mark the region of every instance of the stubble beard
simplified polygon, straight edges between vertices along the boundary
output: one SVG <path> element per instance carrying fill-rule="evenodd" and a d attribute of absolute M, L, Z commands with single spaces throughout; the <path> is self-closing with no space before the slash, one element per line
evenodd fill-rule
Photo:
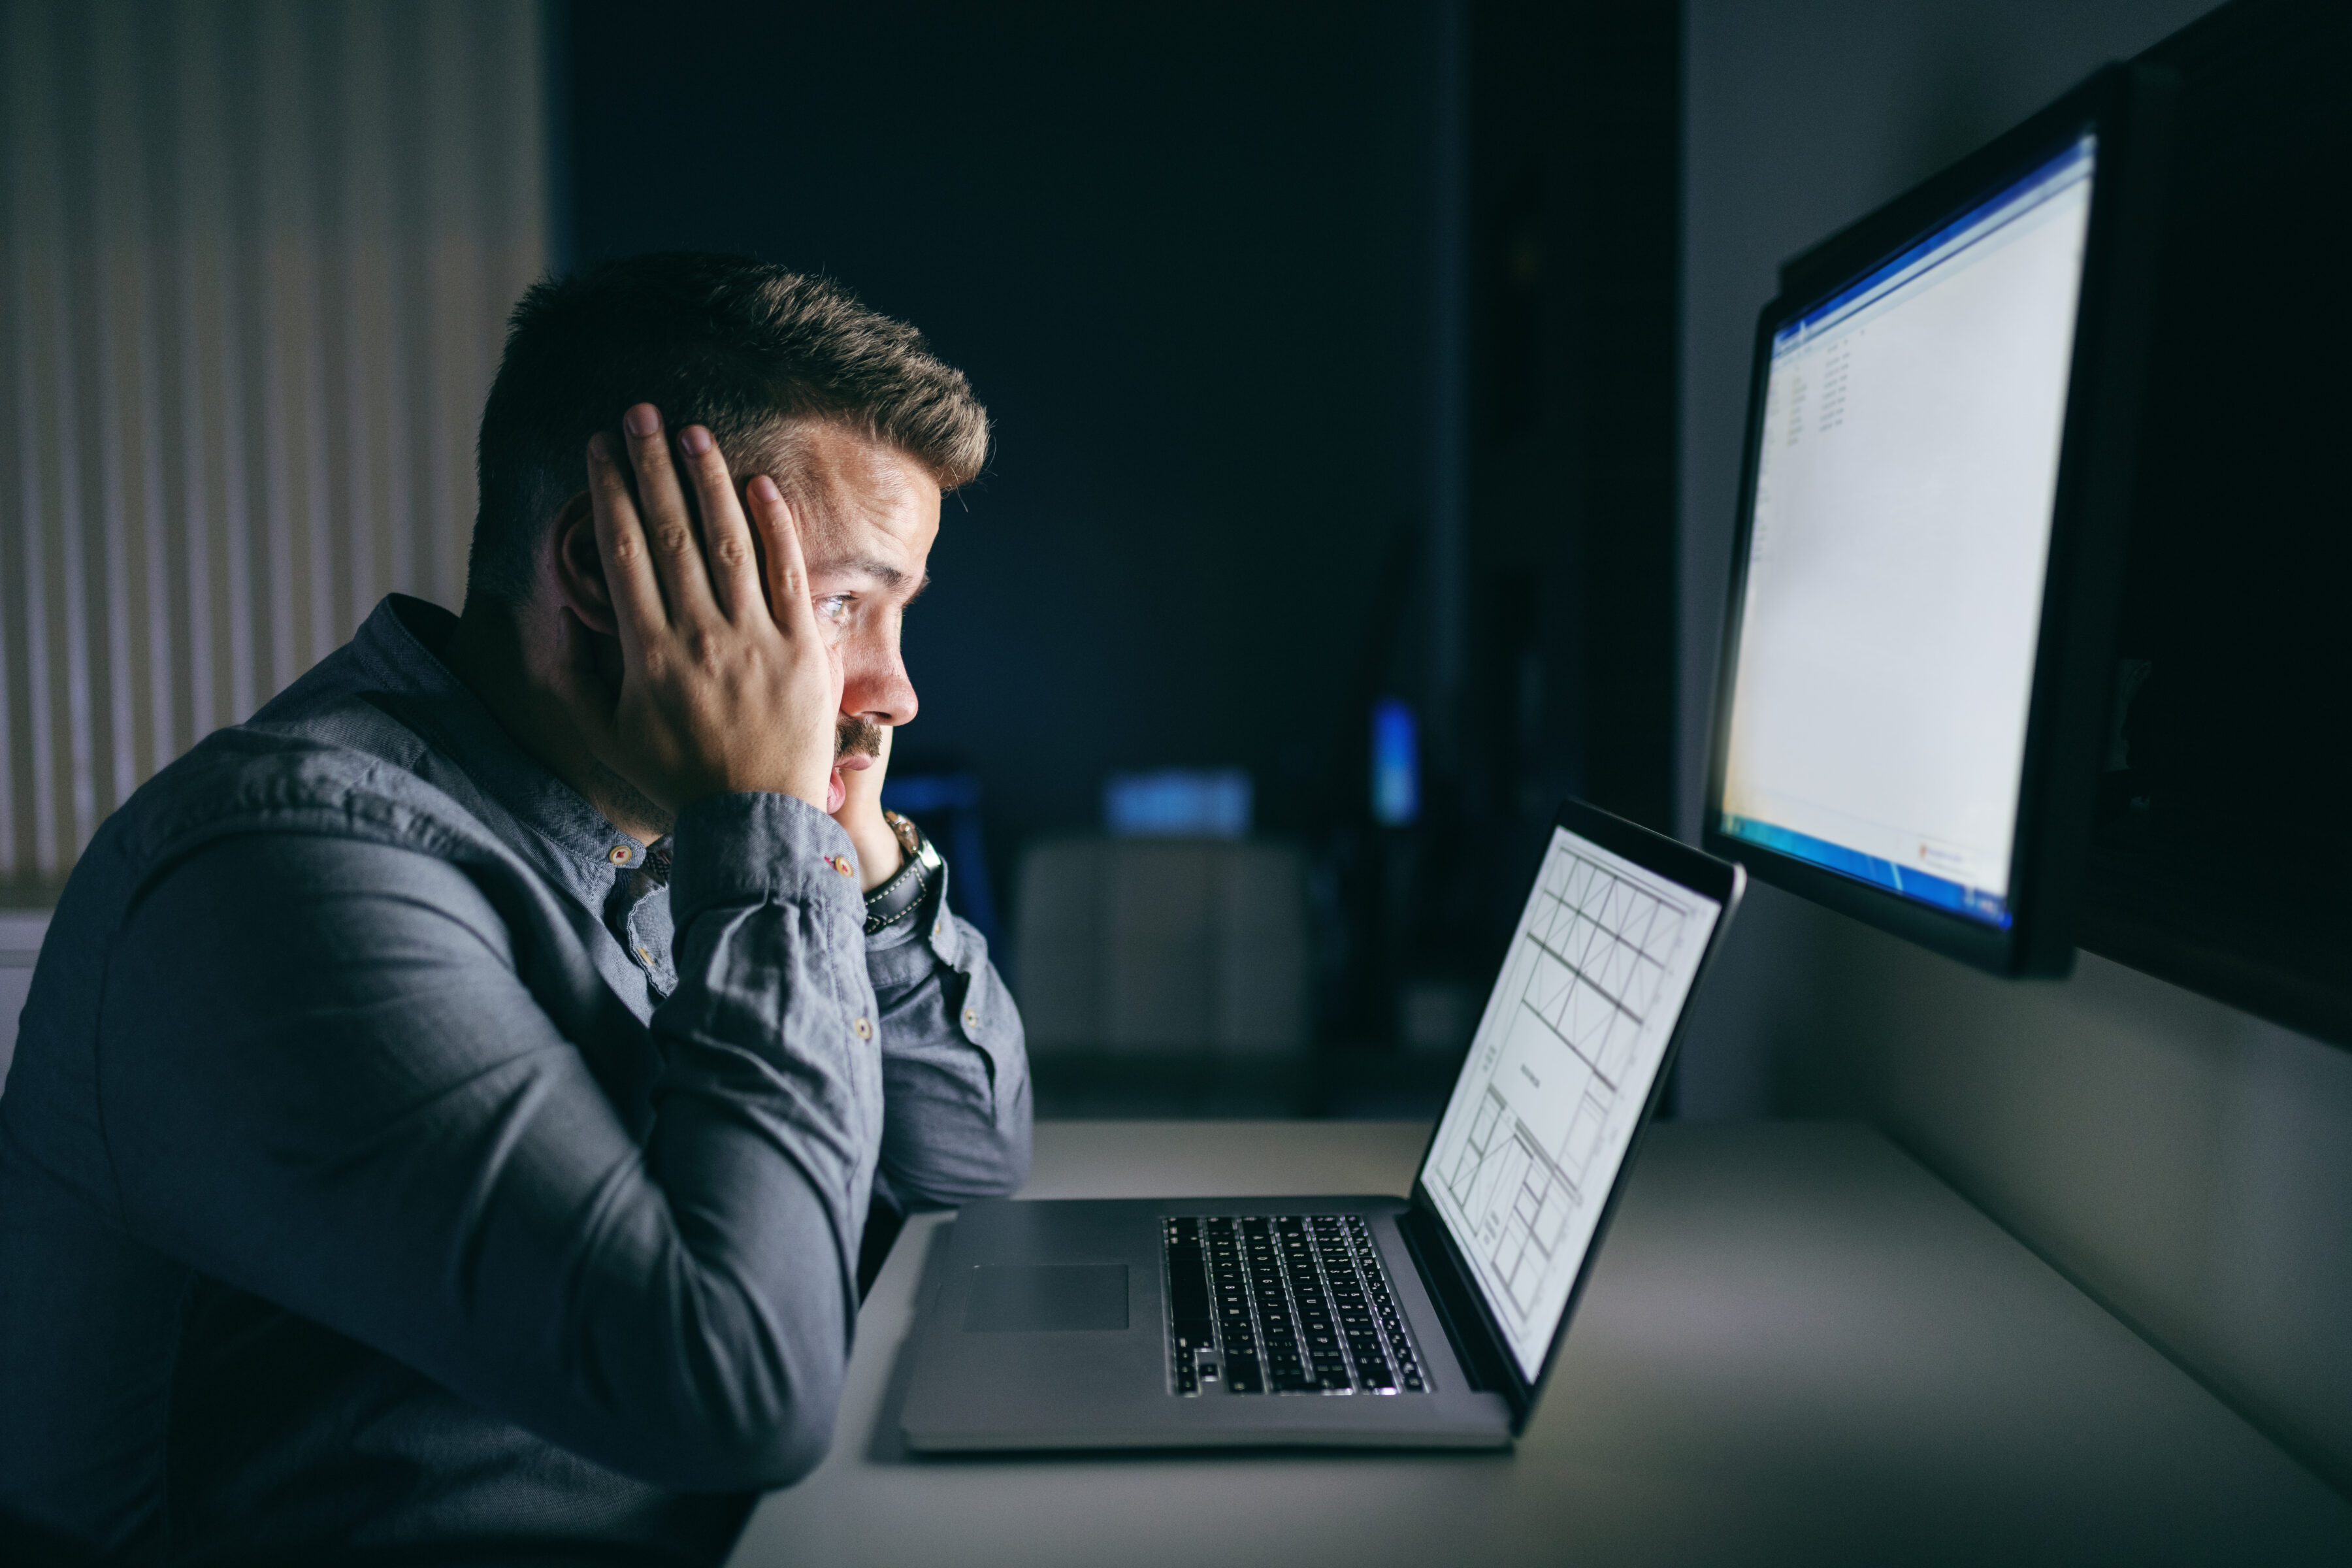
<path fill-rule="evenodd" d="M 667 837 L 675 829 L 676 815 L 651 799 L 629 781 L 594 757 L 584 758 L 584 765 L 595 774 L 597 787 L 607 802 L 607 815 L 622 815 L 633 821 L 649 824 L 656 828 L 656 837 Z"/>

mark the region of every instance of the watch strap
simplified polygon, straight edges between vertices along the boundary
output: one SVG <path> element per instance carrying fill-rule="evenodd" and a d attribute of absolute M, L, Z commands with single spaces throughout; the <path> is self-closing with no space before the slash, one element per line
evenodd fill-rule
<path fill-rule="evenodd" d="M 908 858 L 896 874 L 866 895 L 865 933 L 870 936 L 901 922 L 920 906 L 933 884 L 939 881 L 945 867 L 942 858 L 912 821 L 892 811 L 884 815 L 905 851 Z"/>

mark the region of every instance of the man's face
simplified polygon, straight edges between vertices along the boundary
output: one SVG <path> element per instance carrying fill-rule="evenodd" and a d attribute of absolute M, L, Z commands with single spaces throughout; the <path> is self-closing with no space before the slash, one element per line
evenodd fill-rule
<path fill-rule="evenodd" d="M 900 655 L 900 633 L 904 609 L 927 585 L 927 561 L 940 525 L 940 490 L 923 468 L 902 452 L 830 425 L 808 426 L 796 443 L 796 473 L 789 490 L 800 525 L 815 618 L 842 665 L 844 682 L 835 763 L 825 809 L 838 812 L 845 797 L 844 772 L 873 766 L 881 750 L 884 730 L 909 722 L 919 703 Z"/>

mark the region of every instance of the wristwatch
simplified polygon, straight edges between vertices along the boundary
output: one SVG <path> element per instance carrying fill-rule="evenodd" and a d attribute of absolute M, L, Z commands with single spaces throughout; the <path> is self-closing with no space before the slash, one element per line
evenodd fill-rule
<path fill-rule="evenodd" d="M 885 810 L 884 816 L 906 854 L 906 861 L 896 874 L 865 896 L 866 912 L 865 931 L 868 936 L 884 931 L 908 918 L 922 902 L 933 883 L 939 880 L 945 870 L 942 858 L 912 821 L 894 812 Z"/>

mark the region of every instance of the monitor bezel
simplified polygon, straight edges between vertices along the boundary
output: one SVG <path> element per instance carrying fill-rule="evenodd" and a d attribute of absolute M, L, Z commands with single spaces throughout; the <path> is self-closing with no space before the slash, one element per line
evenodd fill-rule
<path fill-rule="evenodd" d="M 1449 1271 L 1477 1316 L 1473 1325 L 1456 1325 L 1484 1335 L 1489 1353 L 1479 1358 L 1510 1409 L 1512 1432 L 1518 1435 L 1551 1374 L 1649 1130 L 1667 1090 L 1698 993 L 1705 983 L 1744 894 L 1747 876 L 1741 868 L 1579 800 L 1568 799 L 1557 809 L 1552 825 L 1719 904 L 1719 910 L 1595 1225 L 1541 1363 L 1532 1379 L 1524 1373 L 1473 1269 L 1422 1178 L 1445 1120 L 1441 1110 L 1415 1163 L 1410 1204 L 1443 1249 L 1438 1264 Z M 1494 982 L 1498 984 L 1510 962 L 1507 953 Z M 1531 881 L 1526 898 L 1532 900 L 1539 884 Z M 1544 858 L 1549 858 L 1551 839 L 1547 835 Z"/>
<path fill-rule="evenodd" d="M 2111 65 L 1990 144 L 1802 254 L 1784 268 L 1781 292 L 1759 312 L 1754 345 L 1733 559 L 1719 661 L 1701 842 L 1709 852 L 1742 864 L 1761 879 L 1995 974 L 2062 976 L 2072 965 L 2099 756 L 2111 694 L 2113 647 L 2147 340 L 2154 299 L 2162 168 L 2168 147 L 2173 79 L 2158 67 Z M 2098 140 L 2010 868 L 2008 929 L 1935 907 L 1722 831 L 1725 779 L 1773 334 L 1911 245 L 2060 155 L 2087 132 Z"/>

